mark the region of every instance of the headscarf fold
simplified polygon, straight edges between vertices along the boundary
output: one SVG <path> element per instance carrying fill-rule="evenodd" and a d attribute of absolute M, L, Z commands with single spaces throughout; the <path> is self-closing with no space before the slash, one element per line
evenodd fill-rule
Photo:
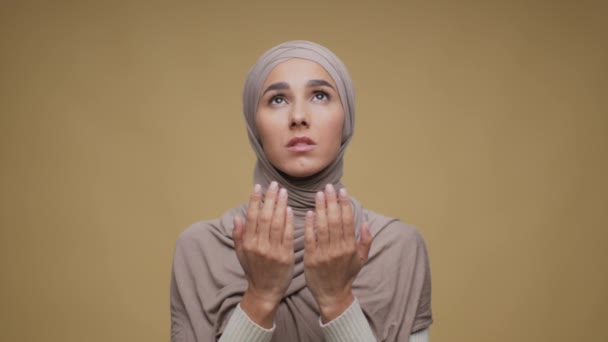
<path fill-rule="evenodd" d="M 319 323 L 319 310 L 306 285 L 303 266 L 304 252 L 304 216 L 306 211 L 314 209 L 314 194 L 330 182 L 337 188 L 342 188 L 343 157 L 354 131 L 354 89 L 348 71 L 340 59 L 328 49 L 315 43 L 300 40 L 285 42 L 265 52 L 248 72 L 243 92 L 243 111 L 250 143 L 257 157 L 254 173 L 254 181 L 266 189 L 273 179 L 288 190 L 289 205 L 293 208 L 296 220 L 294 236 L 295 267 L 292 281 L 277 311 L 275 318 L 277 328 L 271 341 L 323 341 Z M 274 67 L 290 58 L 302 58 L 318 63 L 328 72 L 336 84 L 345 116 L 340 149 L 336 159 L 317 174 L 304 178 L 293 178 L 276 169 L 265 156 L 255 122 L 255 116 L 263 84 Z M 426 247 L 421 236 L 414 227 L 365 209 L 356 199 L 351 198 L 357 232 L 364 219 L 368 221 L 373 238 L 369 259 L 353 284 L 353 291 L 379 341 L 406 341 L 411 333 L 428 327 L 432 323 L 430 301 L 430 275 Z M 181 234 L 175 248 L 171 287 L 172 342 L 212 341 L 221 335 L 233 311 L 247 288 L 247 281 L 235 253 L 232 238 L 233 220 L 236 214 L 245 217 L 247 206 L 243 205 L 227 211 L 221 218 L 195 224 Z"/>

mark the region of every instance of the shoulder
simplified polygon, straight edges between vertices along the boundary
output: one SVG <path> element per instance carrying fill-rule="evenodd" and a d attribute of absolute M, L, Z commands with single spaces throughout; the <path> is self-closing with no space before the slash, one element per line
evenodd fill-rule
<path fill-rule="evenodd" d="M 220 246 L 226 243 L 229 237 L 224 235 L 220 219 L 214 219 L 201 221 L 194 223 L 181 232 L 178 236 L 175 242 L 175 256 L 180 255 L 186 258 L 199 258 L 204 257 L 210 253 L 214 253 L 216 249 L 221 248 Z"/>
<path fill-rule="evenodd" d="M 244 212 L 244 206 L 240 206 L 226 211 L 221 217 L 213 219 L 196 222 L 181 232 L 177 237 L 175 248 L 176 252 L 182 251 L 188 254 L 205 255 L 215 255 L 225 250 L 234 250 L 234 244 L 232 239 L 233 219 L 236 215 L 242 216 Z"/>
<path fill-rule="evenodd" d="M 203 239 L 206 236 L 219 224 L 219 219 L 215 219 L 198 221 L 192 224 L 181 232 L 178 236 L 176 240 L 177 244 L 181 244 L 199 240 Z"/>
<path fill-rule="evenodd" d="M 403 222 L 397 219 L 393 220 L 384 228 L 387 234 L 391 234 L 397 236 L 402 240 L 409 241 L 413 243 L 424 243 L 424 239 L 422 235 L 417 227 L 411 224 Z"/>
<path fill-rule="evenodd" d="M 176 242 L 178 244 L 186 244 L 198 241 L 203 242 L 209 240 L 210 237 L 221 238 L 231 238 L 233 226 L 233 218 L 238 215 L 242 216 L 245 210 L 243 204 L 241 206 L 229 209 L 223 213 L 220 217 L 212 219 L 199 221 L 194 223 L 181 232 L 178 236 Z"/>
<path fill-rule="evenodd" d="M 374 235 L 390 235 L 390 236 L 401 240 L 416 241 L 423 242 L 424 240 L 421 233 L 416 226 L 402 221 L 397 218 L 388 217 L 371 210 L 365 208 L 364 215 L 370 224 L 370 227 Z"/>

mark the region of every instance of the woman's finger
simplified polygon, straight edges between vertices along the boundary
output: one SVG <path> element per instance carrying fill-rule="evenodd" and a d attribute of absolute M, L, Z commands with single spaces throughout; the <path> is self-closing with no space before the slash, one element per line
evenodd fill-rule
<path fill-rule="evenodd" d="M 350 200 L 346 191 L 343 187 L 339 192 L 339 201 L 341 209 L 342 216 L 342 220 L 344 235 L 344 240 L 347 245 L 351 246 L 355 246 L 355 228 L 352 208 L 351 205 Z"/>
<path fill-rule="evenodd" d="M 235 216 L 233 220 L 234 221 L 234 225 L 232 233 L 232 237 L 235 245 L 235 248 L 237 251 L 241 249 L 243 236 L 243 225 L 239 216 Z"/>
<path fill-rule="evenodd" d="M 285 225 L 286 214 L 287 204 L 287 191 L 284 187 L 278 191 L 278 198 L 272 219 L 269 232 L 270 240 L 271 245 L 276 246 L 281 245 L 284 233 Z"/>
<path fill-rule="evenodd" d="M 329 240 L 327 220 L 326 211 L 326 203 L 325 194 L 322 192 L 317 192 L 316 197 L 316 211 L 317 235 L 317 247 L 326 250 L 329 244 Z"/>
<path fill-rule="evenodd" d="M 362 266 L 367 262 L 372 241 L 372 237 L 369 229 L 369 225 L 367 221 L 364 221 L 361 227 L 359 240 L 357 246 L 357 253 Z"/>
<path fill-rule="evenodd" d="M 277 182 L 273 181 L 270 185 L 266 193 L 263 206 L 259 215 L 258 221 L 257 230 L 258 237 L 260 237 L 262 241 L 269 239 L 269 231 L 274 211 L 277 194 L 278 186 Z"/>
<path fill-rule="evenodd" d="M 233 229 L 232 234 L 235 250 L 236 255 L 239 262 L 243 259 L 244 253 L 243 248 L 244 250 L 244 233 L 245 229 L 243 219 L 238 215 L 234 217 L 234 225 Z"/>
<path fill-rule="evenodd" d="M 316 247 L 316 240 L 317 238 L 314 229 L 314 213 L 311 211 L 307 211 L 305 219 L 305 258 L 312 258 L 314 255 Z"/>
<path fill-rule="evenodd" d="M 259 184 L 255 184 L 254 189 L 250 197 L 248 206 L 247 210 L 246 223 L 244 234 L 244 236 L 254 236 L 256 232 L 257 222 L 260 209 L 261 197 L 261 187 Z"/>
<path fill-rule="evenodd" d="M 289 252 L 289 250 L 293 252 L 293 248 L 294 226 L 294 216 L 291 207 L 287 207 L 286 212 L 286 219 L 285 228 L 283 236 L 283 240 L 282 244 Z"/>
<path fill-rule="evenodd" d="M 327 216 L 329 236 L 329 244 L 332 246 L 336 246 L 340 245 L 343 241 L 343 235 L 342 218 L 340 206 L 338 205 L 337 196 L 335 189 L 332 184 L 327 184 L 325 189 L 326 199 Z"/>

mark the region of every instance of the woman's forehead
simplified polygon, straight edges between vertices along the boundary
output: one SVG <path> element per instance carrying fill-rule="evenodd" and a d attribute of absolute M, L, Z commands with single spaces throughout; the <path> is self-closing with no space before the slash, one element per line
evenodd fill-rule
<path fill-rule="evenodd" d="M 294 82 L 307 82 L 311 80 L 324 80 L 331 84 L 336 89 L 336 83 L 327 70 L 320 64 L 312 60 L 301 58 L 291 58 L 276 65 L 269 73 L 261 87 L 263 89 L 272 83 L 281 82 L 291 83 Z"/>

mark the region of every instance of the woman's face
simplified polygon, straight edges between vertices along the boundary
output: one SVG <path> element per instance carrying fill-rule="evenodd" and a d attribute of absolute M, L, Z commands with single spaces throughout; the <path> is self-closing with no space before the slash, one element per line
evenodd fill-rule
<path fill-rule="evenodd" d="M 294 177 L 307 177 L 319 172 L 331 163 L 337 156 L 341 144 L 344 119 L 344 113 L 335 82 L 323 67 L 315 62 L 304 59 L 293 58 L 279 64 L 270 72 L 261 89 L 261 95 L 256 113 L 256 124 L 265 154 L 271 163 L 282 172 Z"/>

